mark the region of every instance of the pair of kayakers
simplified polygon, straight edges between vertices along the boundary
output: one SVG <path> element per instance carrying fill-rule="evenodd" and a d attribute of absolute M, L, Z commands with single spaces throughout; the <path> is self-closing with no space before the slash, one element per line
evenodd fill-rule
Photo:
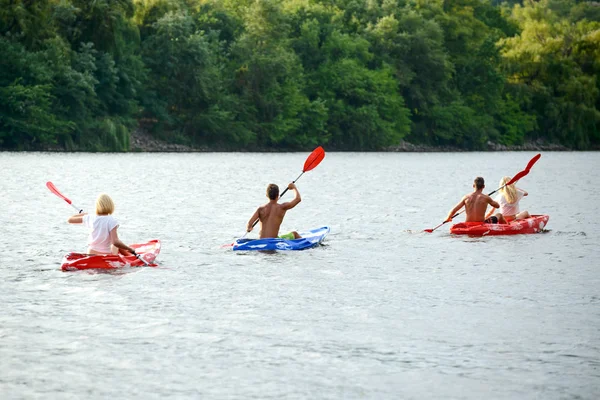
<path fill-rule="evenodd" d="M 88 240 L 88 254 L 111 254 L 136 255 L 134 249 L 124 243 L 119 239 L 117 231 L 119 224 L 112 214 L 115 208 L 113 200 L 106 194 L 100 194 L 96 201 L 96 215 L 82 213 L 71 216 L 67 221 L 72 224 L 82 224 L 91 231 Z M 247 232 L 251 231 L 259 220 L 261 223 L 260 238 L 270 238 L 297 239 L 301 236 L 295 231 L 279 236 L 279 230 L 287 211 L 293 208 L 301 202 L 301 196 L 295 184 L 290 182 L 287 189 L 295 191 L 295 198 L 289 202 L 279 203 L 279 187 L 275 184 L 269 184 L 266 191 L 269 202 L 258 208 L 247 223 Z"/>
<path fill-rule="evenodd" d="M 512 179 L 509 177 L 502 178 L 499 185 L 501 188 L 495 200 L 482 192 L 485 187 L 484 177 L 476 177 L 473 184 L 474 191 L 464 196 L 461 200 L 449 213 L 445 222 L 450 222 L 456 213 L 463 207 L 465 207 L 466 213 L 466 222 L 478 222 L 496 224 L 500 223 L 505 224 L 517 219 L 522 219 L 530 217 L 528 211 L 519 212 L 519 202 L 521 198 L 528 195 L 527 192 L 516 187 L 515 184 L 505 185 Z M 488 204 L 492 207 L 486 216 L 486 211 Z M 493 213 L 495 209 L 499 209 L 497 213 Z"/>

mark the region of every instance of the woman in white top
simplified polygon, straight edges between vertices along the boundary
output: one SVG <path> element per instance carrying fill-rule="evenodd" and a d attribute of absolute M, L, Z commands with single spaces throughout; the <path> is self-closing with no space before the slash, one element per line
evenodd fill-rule
<path fill-rule="evenodd" d="M 114 211 L 115 206 L 111 198 L 106 194 L 100 194 L 96 201 L 96 215 L 89 215 L 85 213 L 73 215 L 67 221 L 72 224 L 81 224 L 90 229 L 90 233 L 88 241 L 88 254 L 117 254 L 121 249 L 121 253 L 127 255 L 127 251 L 135 255 L 134 249 L 128 246 L 118 238 L 117 229 L 119 224 L 115 218 L 111 215 Z"/>
<path fill-rule="evenodd" d="M 499 212 L 507 222 L 511 222 L 512 220 L 529 218 L 530 214 L 526 211 L 520 212 L 519 207 L 519 202 L 523 197 L 528 195 L 528 193 L 522 189 L 516 188 L 514 184 L 504 186 L 512 179 L 509 177 L 505 177 L 501 179 L 499 186 L 502 187 L 495 199 L 500 204 Z M 494 211 L 493 207 L 488 214 L 489 217 Z"/>

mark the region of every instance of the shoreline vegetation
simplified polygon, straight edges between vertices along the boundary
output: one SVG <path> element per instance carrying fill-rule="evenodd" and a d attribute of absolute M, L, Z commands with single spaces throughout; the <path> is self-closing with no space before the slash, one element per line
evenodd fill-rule
<path fill-rule="evenodd" d="M 219 152 L 223 151 L 232 152 L 282 152 L 287 150 L 281 150 L 270 148 L 256 148 L 248 150 L 242 149 L 235 150 L 220 148 L 212 148 L 208 146 L 194 147 L 185 145 L 168 143 L 154 138 L 147 132 L 138 129 L 132 132 L 131 148 L 130 152 Z M 573 150 L 561 145 L 540 142 L 536 143 L 527 143 L 522 145 L 510 146 L 501 145 L 489 142 L 487 148 L 476 151 L 573 151 Z M 397 145 L 377 150 L 384 152 L 465 152 L 469 150 L 448 146 L 433 146 L 411 143 L 403 141 Z M 600 150 L 599 148 L 589 150 Z"/>
<path fill-rule="evenodd" d="M 169 143 L 155 138 L 150 134 L 140 129 L 136 129 L 131 134 L 130 148 L 129 153 L 192 153 L 215 152 L 286 152 L 291 150 L 287 150 L 268 148 L 236 149 L 235 150 L 224 148 L 205 146 L 196 147 L 180 144 Z M 438 152 L 454 152 L 487 151 L 493 152 L 498 151 L 575 151 L 562 145 L 545 143 L 541 141 L 528 143 L 521 145 L 509 146 L 488 142 L 485 148 L 477 150 L 470 150 L 458 147 L 444 146 L 434 146 L 410 143 L 403 141 L 397 145 L 374 151 L 389 152 L 413 152 L 417 153 Z M 51 146 L 30 151 L 45 152 L 92 152 L 90 151 L 69 150 L 55 146 Z M 600 147 L 585 150 L 588 151 L 600 151 Z M 339 149 L 336 151 L 344 151 Z"/>
<path fill-rule="evenodd" d="M 0 0 L 0 151 L 72 151 L 95 152 L 160 151 L 302 151 L 321 145 L 332 151 L 415 151 L 600 150 L 600 2 L 580 0 L 79 0 Z"/>

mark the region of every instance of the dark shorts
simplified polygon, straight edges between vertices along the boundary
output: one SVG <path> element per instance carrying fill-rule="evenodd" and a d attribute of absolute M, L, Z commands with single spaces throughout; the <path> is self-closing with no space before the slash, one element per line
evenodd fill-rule
<path fill-rule="evenodd" d="M 495 216 L 491 216 L 491 217 L 485 220 L 484 222 L 490 224 L 498 224 L 498 218 Z"/>

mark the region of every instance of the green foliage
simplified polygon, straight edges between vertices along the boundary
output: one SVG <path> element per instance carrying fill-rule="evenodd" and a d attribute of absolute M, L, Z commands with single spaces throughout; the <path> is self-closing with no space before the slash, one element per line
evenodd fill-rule
<path fill-rule="evenodd" d="M 393 77 L 392 69 L 384 66 L 374 71 L 365 66 L 372 55 L 368 51 L 368 45 L 363 39 L 355 39 L 348 35 L 340 34 L 334 32 L 329 40 L 325 42 L 324 47 L 332 56 L 315 72 L 319 79 L 313 89 L 319 98 L 324 99 L 329 109 L 328 131 L 332 137 L 331 142 L 335 148 L 376 150 L 397 143 L 408 133 L 410 125 L 409 113 L 398 90 L 398 83 Z"/>
<path fill-rule="evenodd" d="M 511 17 L 523 28 L 520 35 L 502 40 L 504 60 L 503 66 L 513 84 L 526 86 L 527 96 L 532 100 L 523 108 L 536 116 L 538 129 L 533 133 L 532 138 L 544 138 L 550 141 L 559 142 L 571 148 L 584 149 L 599 144 L 600 118 L 600 84 L 597 79 L 600 74 L 600 39 L 600 23 L 584 19 L 574 22 L 568 21 L 570 2 L 563 2 L 544 0 L 539 2 L 515 7 Z"/>
<path fill-rule="evenodd" d="M 244 110 L 243 120 L 254 134 L 253 142 L 260 147 L 301 148 L 311 147 L 319 143 L 326 143 L 327 138 L 325 134 L 326 106 L 320 99 L 310 100 L 306 93 L 304 71 L 298 55 L 291 49 L 288 38 L 290 27 L 288 19 L 278 2 L 255 2 L 247 7 L 243 16 L 244 23 L 243 32 L 231 49 L 231 57 L 235 75 L 234 89 L 241 103 L 240 107 Z"/>
<path fill-rule="evenodd" d="M 131 132 L 140 120 L 153 127 L 153 133 L 167 142 L 211 146 L 221 149 L 311 149 L 318 145 L 347 150 L 379 150 L 403 140 L 434 145 L 448 145 L 471 149 L 485 149 L 489 141 L 512 146 L 539 139 L 577 149 L 599 148 L 600 139 L 600 9 L 595 2 L 572 0 L 509 1 L 489 0 L 15 0 L 0 0 L 0 149 L 42 149 L 55 146 L 71 150 L 100 151 L 129 151 Z"/>
<path fill-rule="evenodd" d="M 177 131 L 189 138 L 191 143 L 227 143 L 232 141 L 238 144 L 245 144 L 249 141 L 243 130 L 235 130 L 235 111 L 230 94 L 226 90 L 227 83 L 222 76 L 222 70 L 218 62 L 219 42 L 197 29 L 194 19 L 184 11 L 173 11 L 166 14 L 153 23 L 148 36 L 144 41 L 142 51 L 144 63 L 150 70 L 148 87 L 152 94 L 143 100 L 147 113 L 158 118 L 164 129 Z"/>
<path fill-rule="evenodd" d="M 56 136 L 61 134 L 61 131 L 72 129 L 72 124 L 58 119 L 51 111 L 52 96 L 49 85 L 41 85 L 25 86 L 17 82 L 4 87 L 0 87 L 0 145 L 7 148 L 30 149 L 38 145 L 45 145 L 54 144 Z"/>
<path fill-rule="evenodd" d="M 496 114 L 498 122 L 497 126 L 498 132 L 497 142 L 504 145 L 520 145 L 524 143 L 527 134 L 535 129 L 536 125 L 534 115 L 528 114 L 521 109 L 519 102 L 514 99 L 510 94 L 506 94 L 506 97 L 497 103 L 497 110 Z"/>
<path fill-rule="evenodd" d="M 131 127 L 119 119 L 106 118 L 101 120 L 97 120 L 89 129 L 94 132 L 94 135 L 88 135 L 83 138 L 80 144 L 83 149 L 94 152 L 119 151 L 125 151 L 129 150 L 130 136 L 129 131 Z"/>
<path fill-rule="evenodd" d="M 19 42 L 0 37 L 0 67 L 4 73 L 0 75 L 0 147 L 11 149 L 34 149 L 39 146 L 51 145 L 56 143 L 58 138 L 73 131 L 75 125 L 54 112 L 55 96 L 53 92 L 52 77 L 44 59 L 44 54 L 27 52 L 24 46 Z"/>

